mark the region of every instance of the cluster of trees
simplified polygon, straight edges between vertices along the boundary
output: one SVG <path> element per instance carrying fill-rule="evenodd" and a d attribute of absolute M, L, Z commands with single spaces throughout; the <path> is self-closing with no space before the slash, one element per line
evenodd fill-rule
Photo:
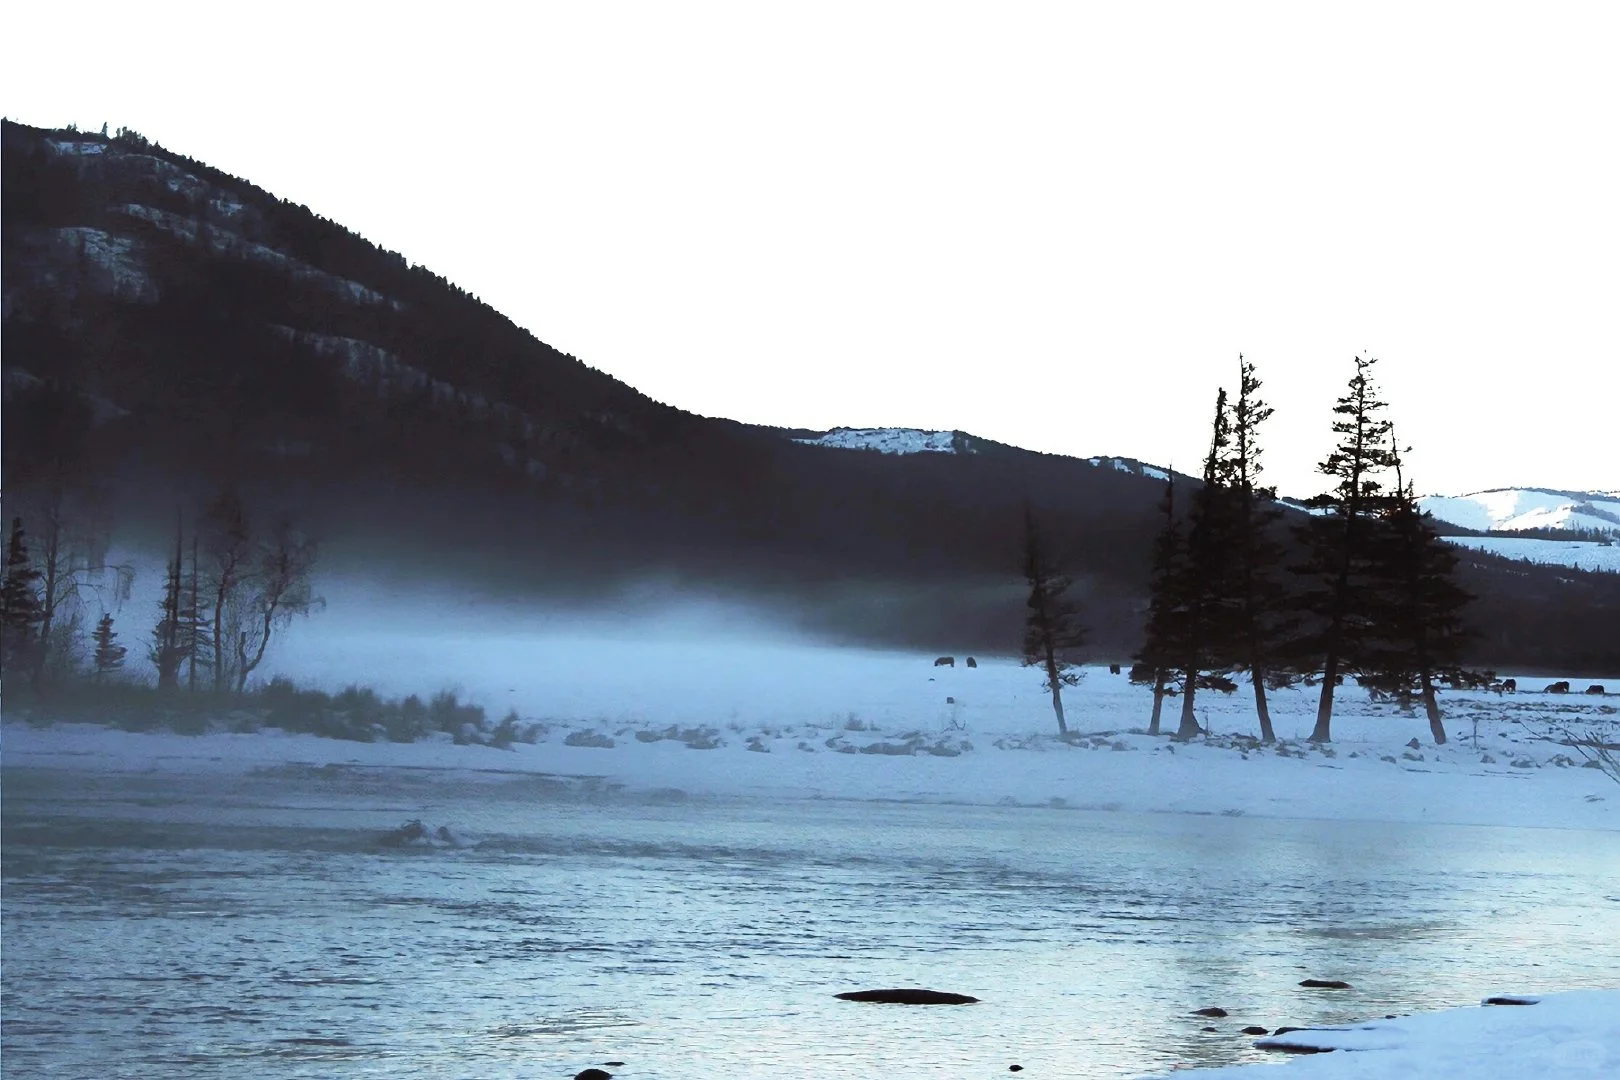
<path fill-rule="evenodd" d="M 177 530 L 158 616 L 144 638 L 160 691 L 242 692 L 264 658 L 272 638 L 298 616 L 307 615 L 324 604 L 311 590 L 318 545 L 285 514 L 256 530 L 239 495 L 227 489 L 210 501 L 187 537 L 183 524 Z M 121 640 L 115 617 L 130 597 L 135 575 L 132 567 L 104 562 L 105 532 L 58 486 L 46 497 L 37 516 L 38 542 L 30 549 L 30 533 L 22 516 L 11 519 L 0 599 L 0 675 L 11 690 L 19 677 L 35 692 L 84 677 L 102 682 L 122 673 L 130 650 Z M 92 630 L 86 624 L 93 611 L 98 613 Z"/>
<path fill-rule="evenodd" d="M 1241 359 L 1236 400 L 1219 390 L 1202 479 L 1178 509 L 1174 477 L 1167 476 L 1162 525 L 1154 545 L 1147 622 L 1130 678 L 1154 690 L 1149 733 L 1159 733 L 1164 698 L 1178 695 L 1182 706 L 1175 738 L 1189 739 L 1201 731 L 1194 708 L 1199 691 L 1235 692 L 1240 673 L 1251 683 L 1262 741 L 1275 741 L 1266 692 L 1303 681 L 1321 688 L 1312 742 L 1329 742 L 1335 690 L 1349 674 L 1375 695 L 1424 705 L 1436 743 L 1447 741 L 1436 699 L 1436 683 L 1477 681 L 1458 661 L 1465 636 L 1461 614 L 1471 597 L 1454 580 L 1457 557 L 1420 508 L 1371 372 L 1376 361 L 1358 356 L 1347 390 L 1334 406 L 1336 445 L 1317 470 L 1336 483 L 1310 502 L 1311 515 L 1286 531 L 1274 489 L 1262 485 L 1259 428 L 1274 411 L 1263 401 L 1254 365 Z M 1024 662 L 1044 666 L 1062 732 L 1061 687 L 1075 682 L 1064 659 L 1084 638 L 1077 630 L 1077 606 L 1062 595 L 1068 583 L 1052 567 L 1031 521 L 1026 518 L 1025 576 L 1031 587 Z"/>

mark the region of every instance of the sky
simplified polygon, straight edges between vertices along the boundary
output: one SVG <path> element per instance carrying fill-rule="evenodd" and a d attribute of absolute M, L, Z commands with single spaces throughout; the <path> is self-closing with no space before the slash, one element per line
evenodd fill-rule
<path fill-rule="evenodd" d="M 1267 479 L 1297 497 L 1330 487 L 1314 468 L 1331 447 L 1331 409 L 1362 355 L 1370 355 L 1420 492 L 1454 494 L 1511 485 L 1620 489 L 1620 197 L 1620 6 L 1609 4 L 640 3 L 395 5 L 93 4 L 59 1 L 8 7 L 0 113 L 37 126 L 125 127 L 297 202 L 458 283 L 549 343 L 661 400 L 704 415 L 801 428 L 886 425 L 959 430 L 1048 453 L 1120 455 L 1197 471 L 1218 387 L 1235 388 L 1239 353 L 1254 362 L 1276 413 L 1262 432 Z"/>

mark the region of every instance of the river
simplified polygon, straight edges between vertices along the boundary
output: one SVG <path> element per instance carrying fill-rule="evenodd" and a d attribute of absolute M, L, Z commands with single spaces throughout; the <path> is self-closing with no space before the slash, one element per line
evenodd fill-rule
<path fill-rule="evenodd" d="M 637 797 L 555 777 L 480 777 L 443 770 L 287 766 L 239 776 L 8 768 L 3 773 L 3 1062 L 8 1077 L 568 1077 L 593 1064 L 624 1078 L 992 1077 L 1019 1063 L 1030 1078 L 1131 1077 L 1181 1064 L 1224 1064 L 1264 1058 L 1238 1028 L 1342 1021 L 1470 1003 L 1491 992 L 1613 986 L 1620 977 L 1620 834 L 1593 831 L 1253 819 L 1244 817 L 824 800 L 692 799 L 674 791 Z M 915 1008 L 838 1001 L 840 990 L 919 985 L 978 996 L 977 1005 Z M 387 847 L 379 839 L 411 817 L 450 828 L 455 845 Z M 1348 980 L 1350 990 L 1301 990 L 1306 977 Z M 1227 1009 L 1226 1019 L 1191 1015 L 1205 1005 Z"/>

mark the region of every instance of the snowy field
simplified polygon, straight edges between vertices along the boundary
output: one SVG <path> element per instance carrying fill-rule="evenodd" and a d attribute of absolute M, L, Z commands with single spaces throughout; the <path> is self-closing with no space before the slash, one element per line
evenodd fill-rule
<path fill-rule="evenodd" d="M 1489 552 L 1509 559 L 1524 560 L 1537 564 L 1566 566 L 1587 571 L 1620 572 L 1620 544 L 1604 544 L 1592 541 L 1567 541 L 1532 538 L 1490 536 L 1486 537 L 1446 537 L 1446 541 L 1471 549 Z"/>
<path fill-rule="evenodd" d="M 1039 675 L 1010 659 L 982 658 L 976 668 L 935 666 L 930 656 L 777 644 L 642 642 L 628 655 L 623 640 L 529 642 L 521 664 L 486 642 L 434 646 L 431 659 L 387 639 L 352 642 L 343 652 L 283 651 L 309 684 L 339 689 L 347 672 L 373 671 L 372 685 L 385 695 L 426 694 L 451 684 L 487 708 L 492 722 L 510 709 L 545 726 L 539 742 L 506 750 L 438 742 L 363 744 L 281 733 L 137 734 L 91 726 L 31 727 L 8 717 L 0 744 L 7 765 L 69 763 L 79 769 L 230 771 L 283 762 L 403 765 L 585 776 L 632 791 L 675 789 L 702 796 L 870 799 L 1372 821 L 1620 829 L 1620 787 L 1555 738 L 1560 730 L 1620 732 L 1620 678 L 1607 680 L 1608 695 L 1543 693 L 1547 679 L 1520 677 L 1518 693 L 1448 692 L 1442 698 L 1450 743 L 1434 747 L 1424 719 L 1372 701 L 1352 684 L 1338 691 L 1331 746 L 1310 745 L 1318 692 L 1308 687 L 1276 692 L 1271 705 L 1279 746 L 1258 747 L 1251 691 L 1200 695 L 1197 712 L 1211 736 L 1183 746 L 1145 734 L 1152 695 L 1103 667 L 1088 668 L 1080 685 L 1064 694 L 1071 738 L 1061 740 Z M 450 683 L 420 678 L 434 663 L 463 677 Z M 1174 730 L 1179 701 L 1167 698 L 1163 728 Z"/>

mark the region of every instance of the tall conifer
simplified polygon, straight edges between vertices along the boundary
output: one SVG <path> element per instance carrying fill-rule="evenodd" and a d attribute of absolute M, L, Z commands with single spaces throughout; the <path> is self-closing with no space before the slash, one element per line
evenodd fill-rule
<path fill-rule="evenodd" d="M 1306 563 L 1295 569 L 1307 583 L 1298 600 L 1304 611 L 1316 621 L 1310 633 L 1295 642 L 1299 663 L 1322 674 L 1316 721 L 1310 739 L 1318 743 L 1331 742 L 1331 719 L 1335 689 L 1342 675 L 1356 672 L 1369 647 L 1369 633 L 1378 615 L 1373 585 L 1378 519 L 1388 504 L 1377 474 L 1394 465 L 1390 422 L 1379 415 L 1386 407 L 1370 374 L 1376 360 L 1357 356 L 1354 361 L 1357 370 L 1334 407 L 1333 431 L 1340 441 L 1318 467 L 1320 474 L 1338 480 L 1332 490 L 1310 501 L 1317 511 L 1301 529 L 1299 535 L 1309 551 Z"/>

